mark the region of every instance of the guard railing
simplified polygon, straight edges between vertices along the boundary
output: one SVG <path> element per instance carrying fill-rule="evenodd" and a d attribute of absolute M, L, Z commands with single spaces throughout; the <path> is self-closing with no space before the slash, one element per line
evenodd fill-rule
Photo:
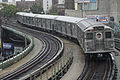
<path fill-rule="evenodd" d="M 6 29 L 13 32 L 15 34 L 17 34 L 27 39 L 30 43 L 27 47 L 28 48 L 24 48 L 26 49 L 24 50 L 20 53 L 6 60 L 1 62 L 0 65 L 0 69 L 3 69 L 8 67 L 13 64 L 17 62 L 24 57 L 33 49 L 34 45 L 34 40 L 32 36 L 28 35 L 14 29 L 10 28 L 6 26 L 3 26 L 2 24 L 2 28 Z"/>

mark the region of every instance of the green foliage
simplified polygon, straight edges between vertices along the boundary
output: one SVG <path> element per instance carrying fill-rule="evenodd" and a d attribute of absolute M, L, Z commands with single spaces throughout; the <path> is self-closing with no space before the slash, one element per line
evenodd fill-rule
<path fill-rule="evenodd" d="M 2 3 L 3 7 L 1 10 L 2 16 L 5 17 L 10 18 L 15 16 L 16 14 L 17 11 L 18 13 L 18 9 L 13 5 L 3 4 Z"/>
<path fill-rule="evenodd" d="M 34 4 L 30 7 L 30 11 L 33 13 L 38 14 L 44 13 L 43 8 L 42 7 L 37 5 L 38 4 Z"/>
<path fill-rule="evenodd" d="M 56 15 L 57 15 L 57 6 L 55 5 L 53 5 L 49 11 L 49 14 Z"/>

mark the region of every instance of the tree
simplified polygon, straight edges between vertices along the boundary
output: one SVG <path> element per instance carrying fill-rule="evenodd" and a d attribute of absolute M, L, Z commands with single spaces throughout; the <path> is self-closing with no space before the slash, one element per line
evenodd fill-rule
<path fill-rule="evenodd" d="M 49 14 L 55 15 L 53 14 L 57 15 L 57 6 L 55 5 L 53 5 L 49 11 Z"/>
<path fill-rule="evenodd" d="M 30 10 L 31 12 L 36 14 L 40 14 L 44 12 L 42 7 L 37 5 L 38 4 L 33 4 L 30 8 Z"/>
<path fill-rule="evenodd" d="M 13 5 L 3 4 L 2 3 L 3 7 L 1 10 L 2 16 L 8 18 L 14 17 L 16 14 L 17 11 L 18 13 L 18 9 Z"/>

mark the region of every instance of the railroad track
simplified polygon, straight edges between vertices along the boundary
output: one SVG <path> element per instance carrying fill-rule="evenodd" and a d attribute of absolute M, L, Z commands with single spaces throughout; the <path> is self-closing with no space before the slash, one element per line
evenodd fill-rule
<path fill-rule="evenodd" d="M 120 38 L 115 38 L 114 40 L 115 44 L 115 48 L 120 51 L 120 47 L 119 42 L 120 44 Z"/>
<path fill-rule="evenodd" d="M 120 32 L 118 32 L 114 34 L 115 39 L 114 37 L 115 47 L 116 49 L 120 50 L 119 47 L 120 49 L 120 44 L 119 46 L 120 40 Z"/>
<path fill-rule="evenodd" d="M 42 32 L 38 32 L 38 31 L 36 32 L 35 30 L 29 29 L 24 28 L 19 26 L 19 30 L 21 30 L 21 31 L 26 33 L 26 32 L 41 40 L 42 40 L 42 41 L 44 45 L 44 46 L 41 52 L 39 52 L 39 54 L 31 60 L 17 69 L 12 72 L 11 72 L 8 74 L 1 77 L 0 80 L 13 80 L 20 79 L 26 75 L 29 74 L 38 69 L 49 62 L 51 60 L 56 56 L 61 49 L 63 49 L 62 42 L 58 39 L 50 35 L 46 34 Z M 18 25 L 13 24 L 15 25 L 12 24 L 12 28 L 18 29 L 17 26 Z M 57 55 L 59 56 L 62 54 Z M 11 27 L 10 25 L 9 27 Z M 53 61 L 55 61 L 54 59 Z"/>
<path fill-rule="evenodd" d="M 113 61 L 112 61 L 110 56 L 107 57 L 109 58 L 103 61 L 88 61 L 88 67 L 87 65 L 86 75 L 83 75 L 85 76 L 81 79 L 77 79 L 80 80 L 110 80 L 110 77 L 112 73 L 113 67 Z"/>
<path fill-rule="evenodd" d="M 93 61 L 95 60 L 91 61 L 90 59 L 90 62 L 88 58 L 88 61 L 86 58 L 86 64 L 83 72 L 81 76 L 79 76 L 78 80 L 116 80 L 117 72 L 118 72 L 117 69 L 116 64 L 113 57 L 112 57 L 111 52 L 110 55 L 109 54 L 107 58 L 109 59 L 102 61 Z M 115 48 L 119 49 L 120 51 L 119 47 L 120 49 L 120 44 L 119 46 L 120 40 L 120 31 L 119 33 L 114 35 L 115 37 L 114 41 L 115 43 Z M 112 53 L 113 54 L 115 54 L 115 52 Z"/>
<path fill-rule="evenodd" d="M 84 80 L 108 80 L 108 72 L 111 71 L 112 64 L 111 66 L 111 61 L 109 58 L 108 60 L 102 61 L 89 61 L 88 69 L 86 75 L 83 79 Z"/>
<path fill-rule="evenodd" d="M 115 77 L 116 79 L 116 74 L 117 70 L 116 72 L 117 68 L 116 70 L 116 65 L 113 57 L 111 53 L 109 53 L 109 54 L 106 58 L 105 60 L 95 60 L 87 59 L 87 61 L 85 62 L 87 62 L 83 73 L 82 74 L 78 79 L 79 80 L 116 80 Z"/>

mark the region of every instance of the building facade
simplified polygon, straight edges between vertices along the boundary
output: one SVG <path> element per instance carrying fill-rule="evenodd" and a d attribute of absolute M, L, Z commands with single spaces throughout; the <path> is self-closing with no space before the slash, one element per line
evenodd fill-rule
<path fill-rule="evenodd" d="M 43 0 L 43 9 L 45 13 L 45 14 L 49 12 L 49 11 L 52 7 L 52 0 Z"/>
<path fill-rule="evenodd" d="M 65 4 L 65 0 L 58 0 L 58 4 Z"/>
<path fill-rule="evenodd" d="M 43 6 L 43 0 L 35 0 L 35 3 L 38 5 Z"/>
<path fill-rule="evenodd" d="M 120 4 L 120 0 L 75 0 L 75 4 L 74 2 L 75 6 L 75 10 L 67 10 L 69 9 L 65 10 L 65 15 L 72 16 L 81 17 L 85 17 L 87 15 L 105 15 L 109 17 L 112 17 L 110 16 L 114 17 L 116 23 L 118 23 L 120 20 L 120 8 L 119 10 L 120 5 L 118 4 Z"/>
<path fill-rule="evenodd" d="M 57 5 L 59 1 L 57 0 L 52 0 L 52 4 L 55 5 Z"/>
<path fill-rule="evenodd" d="M 97 5 L 97 0 L 78 0 L 78 10 L 97 10 L 98 6 Z"/>
<path fill-rule="evenodd" d="M 16 1 L 14 0 L 0 0 L 0 4 L 1 3 L 9 4 L 16 5 Z"/>
<path fill-rule="evenodd" d="M 65 0 L 65 9 L 70 9 L 74 10 L 74 0 Z"/>
<path fill-rule="evenodd" d="M 16 4 L 17 8 L 19 8 L 21 10 L 29 10 L 32 5 L 35 4 L 35 1 L 30 1 L 20 0 L 22 1 L 17 1 Z"/>

